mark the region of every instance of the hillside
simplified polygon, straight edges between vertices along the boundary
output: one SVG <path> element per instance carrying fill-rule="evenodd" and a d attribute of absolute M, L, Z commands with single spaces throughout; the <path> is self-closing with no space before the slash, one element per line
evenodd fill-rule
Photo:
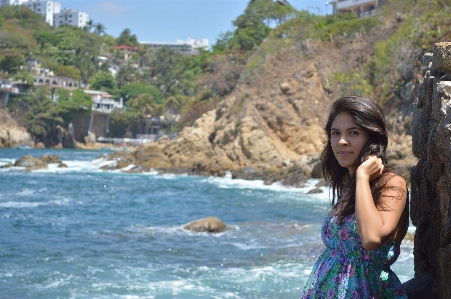
<path fill-rule="evenodd" d="M 132 171 L 141 171 L 152 168 L 175 172 L 183 171 L 207 175 L 224 175 L 226 170 L 233 170 L 234 176 L 249 178 L 263 178 L 268 181 L 283 180 L 290 174 L 307 177 L 317 175 L 317 157 L 324 139 L 322 128 L 331 102 L 345 94 L 360 94 L 371 98 L 379 103 L 384 109 L 392 126 L 389 157 L 408 180 L 410 167 L 417 163 L 411 152 L 411 128 L 413 103 L 417 96 L 421 79 L 420 57 L 428 49 L 427 44 L 447 38 L 448 32 L 437 33 L 437 12 L 427 13 L 419 7 L 414 11 L 400 13 L 398 9 L 404 9 L 406 2 L 390 5 L 372 19 L 332 19 L 328 26 L 318 27 L 318 22 L 302 27 L 296 27 L 297 31 L 285 24 L 266 39 L 250 58 L 237 86 L 218 106 L 198 119 L 192 127 L 185 127 L 173 141 L 161 139 L 157 144 L 148 144 L 129 155 L 120 157 L 119 168 L 132 164 L 139 164 Z M 441 18 L 445 19 L 450 13 L 441 11 Z M 414 13 L 422 13 L 421 19 Z M 412 34 L 419 34 L 415 40 Z M 282 31 L 284 38 L 279 37 Z"/>

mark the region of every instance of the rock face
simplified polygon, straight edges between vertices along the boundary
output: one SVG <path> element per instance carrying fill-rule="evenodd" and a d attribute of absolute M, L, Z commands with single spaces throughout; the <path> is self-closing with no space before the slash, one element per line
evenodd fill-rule
<path fill-rule="evenodd" d="M 14 166 L 23 167 L 25 167 L 27 171 L 35 170 L 38 169 L 47 168 L 47 164 L 43 161 L 39 159 L 32 156 L 30 156 L 26 155 L 28 156 L 23 156 L 23 157 L 15 161 Z"/>
<path fill-rule="evenodd" d="M 451 298 L 451 277 L 450 273 L 451 265 L 451 43 L 440 43 L 435 45 L 433 54 L 428 52 L 423 59 L 423 63 L 426 67 L 423 72 L 424 80 L 421 86 L 419 98 L 414 108 L 413 123 L 412 122 L 413 153 L 418 159 L 418 164 L 411 169 L 412 192 L 411 197 L 411 218 L 413 223 L 417 228 L 415 236 L 414 258 L 415 264 L 415 275 L 419 277 L 430 277 L 432 291 L 427 298 L 436 298 L 437 294 L 441 298 Z M 417 298 L 414 293 L 408 298 Z"/>
<path fill-rule="evenodd" d="M 0 147 L 13 147 L 17 145 L 21 145 L 29 143 L 31 140 L 31 136 L 27 132 L 25 128 L 19 126 L 17 122 L 13 119 L 11 117 L 8 112 L 4 109 L 0 109 Z"/>
<path fill-rule="evenodd" d="M 220 220 L 219 218 L 213 217 L 209 217 L 205 218 L 199 219 L 190 223 L 184 227 L 185 229 L 197 232 L 204 232 L 215 233 L 224 231 L 227 227 L 225 223 Z"/>

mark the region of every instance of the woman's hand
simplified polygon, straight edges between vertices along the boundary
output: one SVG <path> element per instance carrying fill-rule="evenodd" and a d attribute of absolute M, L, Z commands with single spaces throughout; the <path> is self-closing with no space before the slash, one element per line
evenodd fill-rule
<path fill-rule="evenodd" d="M 368 179 L 368 181 L 371 181 L 375 179 L 381 175 L 384 169 L 384 166 L 382 162 L 382 159 L 377 157 L 378 156 L 371 155 L 357 168 L 356 172 L 356 176 L 358 176 L 362 178 Z"/>

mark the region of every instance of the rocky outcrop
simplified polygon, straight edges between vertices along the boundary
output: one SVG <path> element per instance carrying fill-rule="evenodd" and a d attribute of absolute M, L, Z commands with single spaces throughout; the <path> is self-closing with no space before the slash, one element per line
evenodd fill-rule
<path fill-rule="evenodd" d="M 52 163 L 59 164 L 58 168 L 59 167 L 63 167 L 61 168 L 67 167 L 67 165 L 63 163 L 57 155 L 53 155 L 49 156 L 47 155 L 43 155 L 39 158 L 36 158 L 30 155 L 26 155 L 21 158 L 17 160 L 16 160 L 14 164 L 10 163 L 7 164 L 2 166 L 2 168 L 13 167 L 13 166 L 20 167 L 24 167 L 26 171 L 30 171 L 39 169 L 43 169 L 47 168 L 47 165 Z"/>
<path fill-rule="evenodd" d="M 415 105 L 412 125 L 413 153 L 418 159 L 418 164 L 411 169 L 412 190 L 411 201 L 411 220 L 416 227 L 414 251 L 415 273 L 415 279 L 426 281 L 415 285 L 428 286 L 427 298 L 451 298 L 451 278 L 450 274 L 451 264 L 451 43 L 440 43 L 435 45 L 433 53 L 427 53 L 423 59 L 423 63 L 426 67 L 423 72 L 424 80 L 421 86 L 419 97 Z M 420 298 L 417 291 L 409 292 L 409 298 Z"/>
<path fill-rule="evenodd" d="M 216 217 L 206 217 L 208 218 L 204 218 L 196 220 L 184 226 L 185 229 L 190 230 L 196 232 L 203 232 L 216 233 L 224 231 L 227 227 L 225 223 L 223 221 Z"/>
<path fill-rule="evenodd" d="M 12 147 L 27 144 L 31 142 L 31 138 L 30 134 L 26 130 L 26 129 L 18 125 L 18 123 L 13 119 L 11 117 L 8 112 L 4 109 L 0 109 L 0 147 Z"/>
<path fill-rule="evenodd" d="M 190 127 L 185 127 L 174 140 L 161 139 L 155 144 L 142 146 L 134 152 L 122 155 L 114 154 L 107 159 L 117 159 L 117 165 L 105 168 L 119 168 L 129 172 L 147 171 L 152 168 L 160 172 L 183 173 L 202 175 L 223 176 L 229 170 L 234 178 L 253 179 L 262 179 L 267 184 L 278 181 L 290 186 L 302 186 L 304 181 L 311 177 L 318 178 L 322 176 L 318 156 L 325 140 L 323 128 L 331 103 L 344 93 L 339 83 L 329 84 L 334 74 L 360 68 L 365 63 L 371 60 L 370 45 L 395 29 L 382 28 L 363 38 L 353 38 L 351 43 L 327 50 L 312 40 L 304 41 L 302 46 L 287 48 L 270 55 L 264 55 L 264 65 L 255 72 L 244 72 L 235 90 L 217 105 L 215 109 L 204 114 Z M 395 165 L 398 172 L 409 181 L 410 168 L 418 162 L 411 152 L 411 138 L 406 136 L 395 136 L 390 147 L 390 162 Z M 396 112 L 392 119 L 397 122 L 398 118 Z M 127 167 L 132 163 L 135 167 Z"/>
<path fill-rule="evenodd" d="M 25 167 L 26 170 L 29 171 L 38 169 L 47 168 L 47 164 L 43 161 L 39 159 L 32 156 L 27 155 L 15 161 L 14 166 L 21 167 Z"/>

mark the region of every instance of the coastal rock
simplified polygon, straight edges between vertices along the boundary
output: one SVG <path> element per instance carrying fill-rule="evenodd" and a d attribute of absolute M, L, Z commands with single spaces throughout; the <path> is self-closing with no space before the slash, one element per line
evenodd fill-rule
<path fill-rule="evenodd" d="M 310 190 L 306 193 L 309 194 L 314 194 L 323 193 L 323 190 L 319 188 L 315 188 Z"/>
<path fill-rule="evenodd" d="M 15 161 L 14 166 L 21 167 L 25 167 L 27 171 L 45 168 L 47 168 L 47 164 L 43 161 L 39 159 L 32 156 L 27 155 Z"/>
<path fill-rule="evenodd" d="M 451 81 L 447 81 L 446 78 L 451 78 L 451 43 L 440 43 L 435 45 L 434 50 L 433 63 L 428 65 L 423 73 L 424 77 L 420 89 L 420 94 L 414 107 L 412 124 L 413 152 L 418 159 L 418 163 L 411 169 L 411 220 L 416 227 L 414 249 L 415 277 L 412 281 L 417 283 L 404 284 L 408 286 L 421 284 L 418 278 L 428 274 L 430 284 L 423 294 L 428 294 L 428 298 L 451 298 L 451 279 L 449 273 L 451 265 L 451 144 Z M 441 78 L 436 77 L 432 74 L 441 74 Z"/>
<path fill-rule="evenodd" d="M 27 132 L 25 128 L 21 127 L 9 114 L 6 109 L 0 109 L 0 147 L 12 147 L 30 143 L 31 141 L 31 135 Z"/>
<path fill-rule="evenodd" d="M 40 158 L 40 160 L 47 164 L 56 163 L 63 163 L 57 155 L 53 155 L 49 156 L 44 154 Z"/>
<path fill-rule="evenodd" d="M 45 146 L 42 142 L 39 142 L 35 144 L 34 147 L 34 148 L 38 148 L 42 149 L 46 147 Z"/>
<path fill-rule="evenodd" d="M 208 218 L 204 218 L 196 220 L 184 226 L 185 229 L 190 230 L 196 232 L 203 232 L 216 233 L 224 231 L 227 227 L 225 223 L 221 220 L 219 218 L 213 217 L 206 217 Z"/>

